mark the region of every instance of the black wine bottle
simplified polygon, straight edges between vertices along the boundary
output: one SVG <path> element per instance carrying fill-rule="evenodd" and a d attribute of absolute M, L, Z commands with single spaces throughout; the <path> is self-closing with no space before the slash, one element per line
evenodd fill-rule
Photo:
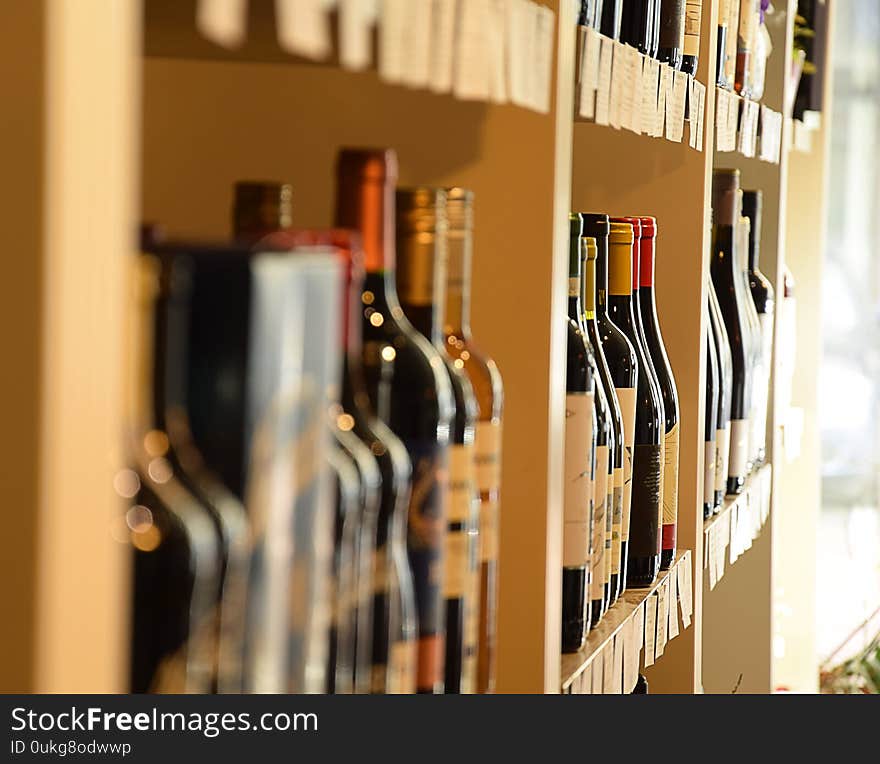
<path fill-rule="evenodd" d="M 740 279 L 735 249 L 736 233 L 740 209 L 739 170 L 716 170 L 713 175 L 713 253 L 711 269 L 712 278 L 731 350 L 733 364 L 730 431 L 730 450 L 727 485 L 727 494 L 738 494 L 743 490 L 748 469 L 749 451 L 749 405 L 751 398 L 751 359 L 747 332 L 745 308 L 741 303 L 741 289 L 737 287 Z"/>
<path fill-rule="evenodd" d="M 625 0 L 604 0 L 602 4 L 601 15 L 600 30 L 603 35 L 611 39 L 616 40 L 620 40 L 622 15 L 623 7 Z"/>
<path fill-rule="evenodd" d="M 704 442 L 703 502 L 703 516 L 705 520 L 711 517 L 714 512 L 715 501 L 714 497 L 715 479 L 716 437 L 719 409 L 720 384 L 718 359 L 712 326 L 707 321 L 706 342 L 706 372 Z"/>
<path fill-rule="evenodd" d="M 743 214 L 749 218 L 751 224 L 748 249 L 748 275 L 750 291 L 760 321 L 762 357 L 764 376 L 756 382 L 759 393 L 758 417 L 755 430 L 758 441 L 757 460 L 760 465 L 766 461 L 766 436 L 769 401 L 769 387 L 773 348 L 775 292 L 770 281 L 759 269 L 762 210 L 762 195 L 760 191 L 745 190 L 743 194 Z"/>
<path fill-rule="evenodd" d="M 562 586 L 562 652 L 575 652 L 583 646 L 591 619 L 590 582 L 590 566 L 597 441 L 597 430 L 595 418 L 595 381 L 592 375 L 584 336 L 579 327 L 580 305 L 580 241 L 582 225 L 579 215 L 571 215 L 570 220 L 569 284 L 569 307 L 566 319 L 567 351 L 563 504 L 564 518 Z"/>
<path fill-rule="evenodd" d="M 652 55 L 655 2 L 659 0 L 622 0 L 622 5 L 620 29 L 620 41 L 638 49 L 642 53 L 646 55 Z"/>
<path fill-rule="evenodd" d="M 446 351 L 443 336 L 447 263 L 445 242 L 447 223 L 445 190 L 431 188 L 414 188 L 397 190 L 397 289 L 403 311 L 415 329 L 431 340 L 443 359 L 455 397 L 455 413 L 452 423 L 446 517 L 447 521 L 444 569 L 444 594 L 446 613 L 445 693 L 472 693 L 475 680 L 473 673 L 465 675 L 467 613 L 473 612 L 471 599 L 475 593 L 471 584 L 475 576 L 478 551 L 479 499 L 476 487 L 474 454 L 475 424 L 479 411 L 471 383 L 463 371 L 455 366 Z"/>
<path fill-rule="evenodd" d="M 596 464 L 594 476 L 593 513 L 591 551 L 590 595 L 592 610 L 591 629 L 596 627 L 609 606 L 610 602 L 610 563 L 605 554 L 610 552 L 610 533 L 612 524 L 614 471 L 613 462 L 615 448 L 612 412 L 601 377 L 594 349 L 587 330 L 583 309 L 584 274 L 587 257 L 586 241 L 582 237 L 578 243 L 580 263 L 578 285 L 578 327 L 587 349 L 587 357 L 595 390 L 594 400 L 597 435 L 596 448 Z"/>
<path fill-rule="evenodd" d="M 681 70 L 692 76 L 696 75 L 699 57 L 702 11 L 702 0 L 685 0 L 685 14 L 682 63 Z"/>
<path fill-rule="evenodd" d="M 637 301 L 647 351 L 650 356 L 657 379 L 663 404 L 664 416 L 664 465 L 662 546 L 661 569 L 667 569 L 675 558 L 677 529 L 678 507 L 679 449 L 680 408 L 675 380 L 660 330 L 656 304 L 654 282 L 656 243 L 658 231 L 656 218 L 643 215 L 640 219 L 641 227 L 641 237 L 639 241 L 639 283 Z"/>
<path fill-rule="evenodd" d="M 341 150 L 337 167 L 337 223 L 361 232 L 367 273 L 363 294 L 363 355 L 366 386 L 372 409 L 404 443 L 412 462 L 413 471 L 408 516 L 408 552 L 415 585 L 419 636 L 417 684 L 419 692 L 441 692 L 443 688 L 444 630 L 443 567 L 446 520 L 445 516 L 451 419 L 454 412 L 453 392 L 442 359 L 432 344 L 414 329 L 400 308 L 395 281 L 394 216 L 394 188 L 397 172 L 396 156 L 392 150 Z"/>
<path fill-rule="evenodd" d="M 609 314 L 612 320 L 627 337 L 635 350 L 639 371 L 636 391 L 632 486 L 632 500 L 627 570 L 628 586 L 642 587 L 651 585 L 659 572 L 661 540 L 664 418 L 662 402 L 651 371 L 651 363 L 645 352 L 633 304 L 634 231 L 632 222 L 612 219 L 609 241 Z"/>
<path fill-rule="evenodd" d="M 612 588 L 622 594 L 626 587 L 628 554 L 631 518 L 632 480 L 638 364 L 634 348 L 627 338 L 614 323 L 609 316 L 608 272 L 609 258 L 609 217 L 603 214 L 587 213 L 581 215 L 585 235 L 594 239 L 597 247 L 596 266 L 596 323 L 599 338 L 619 407 L 623 429 L 623 465 L 615 476 L 615 484 L 620 486 L 622 502 L 619 534 L 621 545 L 612 547 Z M 617 585 L 613 585 L 616 577 Z"/>
<path fill-rule="evenodd" d="M 609 470 L 606 509 L 604 566 L 605 570 L 605 579 L 608 583 L 608 603 L 613 605 L 620 593 L 619 561 L 620 557 L 620 532 L 623 510 L 623 481 L 624 449 L 623 420 L 614 386 L 602 346 L 596 316 L 596 269 L 597 249 L 595 237 L 583 237 L 583 276 L 582 303 L 584 310 L 584 324 L 587 336 L 596 365 L 595 371 L 607 403 L 611 430 L 609 442 Z M 617 567 L 613 564 L 616 555 Z"/>
<path fill-rule="evenodd" d="M 709 314 L 719 366 L 719 407 L 717 417 L 715 475 L 714 513 L 720 512 L 726 492 L 730 447 L 730 418 L 732 402 L 733 378 L 733 365 L 731 349 L 713 283 L 710 278 L 708 285 L 709 301 Z"/>
<path fill-rule="evenodd" d="M 685 0 L 658 0 L 659 10 L 659 44 L 657 58 L 671 67 L 675 70 L 681 70 L 684 47 L 685 23 Z"/>

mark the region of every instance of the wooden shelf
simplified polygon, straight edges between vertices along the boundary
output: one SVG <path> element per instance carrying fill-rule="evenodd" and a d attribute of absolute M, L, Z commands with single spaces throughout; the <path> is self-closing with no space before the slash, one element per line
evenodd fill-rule
<path fill-rule="evenodd" d="M 638 614 L 647 600 L 665 586 L 673 575 L 678 575 L 679 565 L 690 566 L 691 554 L 690 550 L 682 550 L 678 554 L 669 569 L 661 572 L 651 587 L 636 589 L 627 589 L 622 596 L 609 610 L 595 629 L 591 630 L 583 648 L 575 653 L 562 654 L 561 663 L 561 687 L 563 693 L 570 692 L 581 676 L 607 650 L 612 649 L 615 640 Z M 640 653 L 643 645 L 639 638 L 644 636 L 644 632 L 637 636 L 638 652 Z M 676 619 L 678 614 L 676 599 Z M 631 688 L 623 690 L 629 693 Z M 672 618 L 672 609 L 669 614 Z"/>

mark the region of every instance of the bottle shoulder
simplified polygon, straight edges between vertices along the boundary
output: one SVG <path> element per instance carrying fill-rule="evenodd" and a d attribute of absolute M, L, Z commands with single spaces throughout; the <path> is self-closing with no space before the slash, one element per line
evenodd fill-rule
<path fill-rule="evenodd" d="M 501 415 L 503 408 L 503 382 L 501 374 L 494 360 L 483 353 L 470 337 L 463 334 L 450 334 L 445 337 L 445 349 L 455 365 L 461 364 L 473 387 L 478 404 L 480 420 L 498 419 Z"/>

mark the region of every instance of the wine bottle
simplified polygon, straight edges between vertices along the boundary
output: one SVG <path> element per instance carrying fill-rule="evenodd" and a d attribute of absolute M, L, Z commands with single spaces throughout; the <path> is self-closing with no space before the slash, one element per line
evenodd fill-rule
<path fill-rule="evenodd" d="M 620 31 L 620 41 L 638 49 L 641 53 L 652 56 L 653 36 L 654 3 L 658 0 L 622 0 L 622 5 Z"/>
<path fill-rule="evenodd" d="M 703 507 L 703 518 L 708 519 L 714 512 L 715 463 L 716 453 L 716 437 L 719 407 L 719 372 L 718 359 L 711 325 L 707 323 L 706 342 L 706 374 L 704 440 Z"/>
<path fill-rule="evenodd" d="M 613 487 L 614 477 L 613 464 L 614 450 L 612 411 L 602 382 L 596 357 L 585 323 L 582 298 L 584 288 L 584 271 L 586 267 L 587 253 L 585 240 L 581 237 L 577 243 L 580 258 L 578 292 L 578 307 L 580 311 L 577 315 L 578 327 L 587 349 L 587 359 L 594 384 L 594 401 L 597 436 L 596 443 L 596 464 L 594 476 L 593 513 L 591 549 L 590 595 L 591 603 L 591 628 L 595 628 L 609 607 L 610 601 L 610 564 L 606 567 L 606 550 L 610 552 L 610 535 L 612 519 L 609 513 L 613 511 Z"/>
<path fill-rule="evenodd" d="M 448 262 L 444 334 L 446 351 L 468 375 L 478 402 L 479 416 L 475 431 L 475 449 L 476 477 L 480 498 L 478 574 L 473 584 L 478 596 L 472 599 L 475 610 L 471 615 L 471 623 L 467 631 L 467 660 L 477 662 L 476 692 L 493 693 L 495 685 L 495 658 L 499 507 L 501 480 L 501 440 L 503 405 L 503 382 L 495 362 L 483 353 L 473 340 L 470 324 L 470 282 L 473 251 L 473 192 L 460 188 L 449 188 L 447 192 L 447 254 Z"/>
<path fill-rule="evenodd" d="M 358 518 L 350 522 L 358 527 L 355 554 L 351 567 L 355 574 L 355 584 L 348 599 L 354 619 L 354 668 L 353 691 L 367 694 L 376 683 L 383 691 L 386 686 L 389 644 L 388 583 L 393 582 L 396 592 L 402 591 L 409 601 L 396 606 L 394 651 L 399 657 L 393 670 L 401 690 L 412 686 L 412 585 L 409 570 L 388 572 L 389 557 L 386 553 L 393 513 L 406 511 L 396 507 L 396 493 L 406 490 L 410 468 L 405 451 L 399 442 L 390 447 L 385 441 L 395 437 L 386 431 L 383 438 L 376 434 L 376 419 L 371 416 L 362 377 L 359 311 L 363 264 L 358 243 L 345 231 L 293 230 L 292 185 L 274 182 L 240 181 L 234 186 L 233 233 L 236 240 L 256 248 L 287 251 L 302 246 L 333 246 L 340 255 L 343 269 L 342 364 L 342 401 L 332 415 L 331 427 L 338 446 L 353 460 L 361 485 Z"/>
<path fill-rule="evenodd" d="M 702 11 L 702 0 L 685 0 L 683 47 L 682 65 L 680 69 L 690 76 L 696 76 L 699 58 Z"/>
<path fill-rule="evenodd" d="M 116 473 L 114 487 L 126 505 L 120 533 L 132 545 L 133 569 L 130 669 L 131 692 L 178 692 L 205 693 L 211 691 L 215 676 L 216 623 L 214 619 L 220 583 L 221 548 L 212 516 L 183 485 L 167 457 L 169 442 L 167 434 L 157 427 L 154 398 L 155 352 L 155 301 L 159 286 L 159 262 L 156 258 L 145 254 L 131 260 L 126 274 L 129 297 L 126 319 L 127 353 L 124 384 L 126 404 L 126 444 L 129 466 Z"/>
<path fill-rule="evenodd" d="M 619 486 L 622 499 L 620 522 L 620 547 L 612 546 L 612 590 L 618 590 L 618 597 L 626 588 L 631 515 L 633 455 L 636 412 L 638 365 L 635 350 L 627 338 L 613 322 L 609 315 L 609 284 L 608 277 L 609 255 L 609 218 L 606 214 L 582 213 L 584 233 L 595 240 L 597 246 L 596 269 L 596 320 L 601 348 L 606 361 L 620 411 L 623 430 L 623 465 L 615 471 L 615 486 Z"/>
<path fill-rule="evenodd" d="M 757 444 L 757 462 L 762 465 L 766 460 L 766 433 L 768 416 L 770 372 L 772 364 L 775 294 L 772 284 L 759 268 L 762 207 L 762 195 L 760 191 L 743 191 L 743 213 L 750 221 L 750 232 L 748 246 L 748 274 L 750 291 L 760 321 L 763 377 L 756 382 L 760 396 L 757 414 L 756 430 Z"/>
<path fill-rule="evenodd" d="M 759 438 L 758 433 L 759 410 L 761 405 L 761 387 L 766 376 L 763 363 L 763 354 L 760 321 L 750 292 L 748 269 L 748 243 L 750 235 L 750 220 L 746 217 L 741 215 L 737 229 L 738 235 L 735 251 L 738 266 L 740 301 L 744 308 L 748 330 L 748 344 L 750 352 L 750 373 L 751 392 L 749 410 L 749 452 L 748 471 L 750 475 L 758 463 L 758 454 L 763 435 Z M 740 191 L 740 203 L 743 197 Z"/>
<path fill-rule="evenodd" d="M 675 558 L 678 509 L 679 448 L 680 408 L 675 380 L 660 330 L 657 313 L 654 286 L 656 243 L 658 229 L 656 219 L 648 215 L 639 218 L 641 225 L 641 237 L 639 241 L 639 281 L 637 301 L 647 351 L 652 361 L 659 387 L 665 416 L 662 549 L 661 568 L 666 570 Z"/>
<path fill-rule="evenodd" d="M 625 0 L 603 0 L 601 11 L 601 21 L 600 30 L 603 35 L 611 39 L 616 40 L 620 40 L 622 15 L 623 7 Z"/>
<path fill-rule="evenodd" d="M 587 236 L 583 240 L 585 252 L 582 299 L 586 332 L 596 364 L 598 375 L 609 409 L 612 439 L 609 460 L 610 471 L 608 497 L 606 501 L 606 546 L 605 557 L 606 577 L 609 587 L 609 604 L 613 604 L 620 595 L 620 583 L 619 566 L 621 541 L 620 536 L 623 513 L 623 480 L 625 453 L 623 419 L 614 385 L 603 348 L 597 318 L 596 289 L 596 271 L 597 247 L 595 238 Z M 584 231 L 590 227 L 585 224 Z"/>
<path fill-rule="evenodd" d="M 479 502 L 475 479 L 474 437 L 478 406 L 470 381 L 463 371 L 455 366 L 445 350 L 443 335 L 447 262 L 446 257 L 446 192 L 442 189 L 415 188 L 397 190 L 397 287 L 403 312 L 415 329 L 431 340 L 443 359 L 455 397 L 455 413 L 452 424 L 446 516 L 447 520 L 444 572 L 444 593 L 446 613 L 445 692 L 450 693 L 472 693 L 475 678 L 472 671 L 465 675 L 465 662 L 467 615 L 473 606 L 471 602 L 478 546 Z"/>
<path fill-rule="evenodd" d="M 716 85 L 720 87 L 727 87 L 727 83 L 725 79 L 726 67 L 727 45 L 728 35 L 731 33 L 728 26 L 729 22 L 730 5 L 733 0 L 719 0 L 718 15 L 718 25 L 716 39 L 717 46 L 716 53 Z"/>
<path fill-rule="evenodd" d="M 578 18 L 578 24 L 581 26 L 587 26 L 598 30 L 600 25 L 602 13 L 602 0 L 580 0 L 580 6 Z"/>
<path fill-rule="evenodd" d="M 685 0 L 658 0 L 657 5 L 659 9 L 659 38 L 658 59 L 676 70 L 681 70 L 684 45 L 685 19 Z"/>
<path fill-rule="evenodd" d="M 714 513 L 720 512 L 726 492 L 730 449 L 730 421 L 733 387 L 733 362 L 729 341 L 711 277 L 708 284 L 710 321 L 714 336 L 715 347 L 719 364 L 719 408 L 717 417 L 715 475 L 715 488 Z"/>
<path fill-rule="evenodd" d="M 748 407 L 751 395 L 750 372 L 751 373 L 745 309 L 740 302 L 741 290 L 736 287 L 739 281 L 738 266 L 734 249 L 737 223 L 739 219 L 739 170 L 714 170 L 712 203 L 713 223 L 713 251 L 711 274 L 732 354 L 732 387 L 730 437 L 730 450 L 727 485 L 727 494 L 739 494 L 744 487 L 749 455 L 749 438 Z"/>
<path fill-rule="evenodd" d="M 664 417 L 662 403 L 640 333 L 633 302 L 633 263 L 638 261 L 634 256 L 634 226 L 632 222 L 612 218 L 609 239 L 609 314 L 611 319 L 626 336 L 635 351 L 638 365 L 635 425 L 634 436 L 630 532 L 627 567 L 627 581 L 629 586 L 640 587 L 651 585 L 659 572 L 661 539 Z"/>
<path fill-rule="evenodd" d="M 727 0 L 727 29 L 726 46 L 724 58 L 724 86 L 729 90 L 733 90 L 735 81 L 739 23 L 739 0 Z"/>
<path fill-rule="evenodd" d="M 739 0 L 739 21 L 737 39 L 736 62 L 734 90 L 744 97 L 752 97 L 751 79 L 752 59 L 757 28 L 760 0 Z"/>
<path fill-rule="evenodd" d="M 156 424 L 168 437 L 166 457 L 180 481 L 210 513 L 216 525 L 220 544 L 219 575 L 220 589 L 217 602 L 216 690 L 226 693 L 241 693 L 244 626 L 242 615 L 245 599 L 249 558 L 249 533 L 246 513 L 242 503 L 207 466 L 203 456 L 194 443 L 189 421 L 187 391 L 188 326 L 187 317 L 191 271 L 187 258 L 159 257 L 161 268 L 158 293 L 155 303 L 154 395 Z M 152 251 L 149 246 L 142 245 L 143 251 Z M 153 245 L 159 238 L 151 235 Z"/>
<path fill-rule="evenodd" d="M 562 587 L 562 652 L 575 652 L 583 646 L 591 622 L 590 578 L 594 485 L 596 468 L 597 432 L 595 417 L 595 381 L 592 375 L 586 343 L 579 326 L 580 306 L 580 241 L 582 225 L 579 215 L 570 215 L 569 282 L 569 307 L 566 319 L 567 350 L 563 506 L 564 516 Z"/>
<path fill-rule="evenodd" d="M 331 612 L 328 639 L 327 679 L 326 692 L 333 694 L 351 694 L 354 689 L 355 661 L 355 610 L 353 605 L 357 583 L 356 562 L 360 507 L 361 483 L 355 460 L 347 452 L 338 440 L 336 446 L 330 449 L 329 458 L 333 479 L 335 509 L 334 528 L 334 545 L 330 593 L 328 597 L 328 604 Z M 349 439 L 354 439 L 349 432 Z"/>
<path fill-rule="evenodd" d="M 362 298 L 364 308 L 362 326 L 365 383 L 373 411 L 402 439 L 410 457 L 413 471 L 408 516 L 408 552 L 415 585 L 419 632 L 417 686 L 420 692 L 441 692 L 443 688 L 444 627 L 443 588 L 443 552 L 450 430 L 454 407 L 452 388 L 441 357 L 431 343 L 414 329 L 401 310 L 395 285 L 394 215 L 394 188 L 397 172 L 396 156 L 392 150 L 343 149 L 338 156 L 336 224 L 360 231 L 365 254 L 366 276 Z"/>

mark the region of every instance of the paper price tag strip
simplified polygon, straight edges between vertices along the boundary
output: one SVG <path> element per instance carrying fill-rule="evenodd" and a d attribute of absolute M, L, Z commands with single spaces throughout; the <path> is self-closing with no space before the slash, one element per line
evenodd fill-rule
<path fill-rule="evenodd" d="M 677 575 L 675 571 L 671 571 L 669 577 L 669 601 L 668 610 L 669 614 L 668 621 L 668 638 L 670 641 L 679 635 L 679 628 L 678 615 L 679 609 L 678 605 L 679 597 L 677 581 Z"/>
<path fill-rule="evenodd" d="M 600 125 L 609 125 L 610 98 L 614 42 L 607 38 L 601 36 L 600 43 L 599 65 L 595 109 L 595 122 Z"/>
<path fill-rule="evenodd" d="M 682 139 L 685 106 L 688 78 L 686 74 L 676 70 L 672 75 L 672 81 L 666 105 L 666 138 L 671 141 L 680 143 Z"/>
<path fill-rule="evenodd" d="M 328 58 L 332 51 L 329 11 L 331 3 L 326 0 L 275 0 L 276 34 L 280 47 L 289 53 L 315 60 L 323 60 Z"/>
<path fill-rule="evenodd" d="M 214 43 L 230 49 L 238 48 L 244 41 L 246 37 L 247 7 L 247 0 L 199 0 L 196 11 L 196 27 L 202 36 Z"/>

